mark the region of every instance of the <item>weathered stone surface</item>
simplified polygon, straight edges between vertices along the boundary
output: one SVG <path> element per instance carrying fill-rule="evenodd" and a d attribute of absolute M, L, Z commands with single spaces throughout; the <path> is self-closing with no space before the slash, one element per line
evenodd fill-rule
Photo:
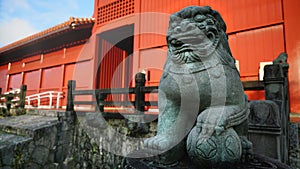
<path fill-rule="evenodd" d="M 290 134 L 289 146 L 290 144 L 289 152 L 289 156 L 290 164 L 291 168 L 296 169 L 300 169 L 300 157 L 299 144 L 299 140 L 300 124 L 291 123 L 289 132 L 290 130 L 289 136 Z"/>
<path fill-rule="evenodd" d="M 24 116 L 17 116 L 0 119 L 0 130 L 10 133 L 9 134 L 2 132 L 0 134 L 0 144 L 1 158 L 1 167 L 24 168 L 41 168 L 48 162 L 49 158 L 50 150 L 53 150 L 57 141 L 57 126 L 58 122 L 57 118 L 40 116 L 22 115 Z"/>
<path fill-rule="evenodd" d="M 5 149 L 1 150 L 1 156 L 2 160 L 1 158 L 2 165 L 7 166 L 12 166 L 13 164 L 13 157 L 14 159 L 13 154 L 13 146 L 9 146 Z"/>
<path fill-rule="evenodd" d="M 43 146 L 36 146 L 33 152 L 32 156 L 32 160 L 38 164 L 43 165 L 46 163 L 49 155 L 49 149 Z"/>
<path fill-rule="evenodd" d="M 69 144 L 65 141 L 59 141 L 60 139 L 65 140 L 69 140 L 64 138 L 65 134 L 59 135 L 62 137 L 58 137 L 59 133 L 62 132 L 62 123 L 58 121 L 59 122 L 51 127 L 56 126 L 58 130 L 51 130 L 53 132 L 57 131 L 57 139 L 55 142 L 54 146 L 44 152 L 48 151 L 48 155 L 42 153 L 42 156 L 48 156 L 48 159 L 44 158 L 38 159 L 37 156 L 33 158 L 38 160 L 33 161 L 32 154 L 39 154 L 36 147 L 41 146 L 41 136 L 47 140 L 47 134 L 41 135 L 39 134 L 36 140 L 27 136 L 18 136 L 10 133 L 0 132 L 0 168 L 8 168 L 12 169 L 16 168 L 35 169 L 53 168 L 56 169 L 67 169 L 72 168 L 77 169 L 87 168 L 95 169 L 102 168 L 100 169 L 122 168 L 121 164 L 124 157 L 114 154 L 111 150 L 119 151 L 124 153 L 133 151 L 143 143 L 137 142 L 133 144 L 120 137 L 116 137 L 115 133 L 111 130 L 112 133 L 102 133 L 101 137 L 96 137 L 99 131 L 91 129 L 98 127 L 96 126 L 85 127 L 88 126 L 83 120 L 81 125 L 79 120 L 77 123 L 78 126 L 69 127 L 71 133 L 74 132 Z M 150 123 L 150 133 L 139 135 L 130 132 L 130 130 L 126 129 L 126 124 L 125 120 L 119 119 L 106 119 L 106 125 L 112 127 L 116 131 L 122 135 L 138 137 L 151 137 L 155 135 L 157 123 L 155 122 Z M 192 169 L 192 167 L 199 168 L 194 166 L 193 165 L 190 160 L 185 159 L 180 161 L 180 165 L 177 168 L 183 169 L 185 168 Z M 62 112 L 60 119 L 66 120 L 70 120 L 70 124 L 74 124 L 70 118 L 64 117 Z M 55 156 L 59 149 L 64 155 Z M 49 129 L 45 130 L 39 127 L 37 131 L 51 131 Z M 63 148 L 59 148 L 58 142 L 63 143 L 59 145 Z M 51 126 L 43 125 L 44 127 L 49 128 Z M 158 164 L 151 163 L 153 167 Z M 268 163 L 263 163 L 263 165 L 271 165 Z M 230 165 L 224 164 L 228 169 Z M 255 163 L 256 167 L 261 163 Z M 90 129 L 94 132 L 87 131 L 87 129 Z M 33 126 L 31 130 L 36 130 Z M 13 131 L 18 131 L 16 127 Z M 176 168 L 176 164 L 171 167 Z M 36 141 L 40 142 L 37 144 L 34 142 Z M 10 127 L 2 127 L 7 129 Z M 27 133 L 35 133 L 31 131 Z M 27 119 L 27 116 L 22 117 Z M 46 148 L 49 144 L 43 147 Z M 6 161 L 4 166 L 3 161 Z M 34 134 L 31 136 L 35 137 Z M 34 161 L 39 161 L 38 163 Z"/>
<path fill-rule="evenodd" d="M 262 126 L 268 127 L 266 126 L 273 127 L 281 127 L 281 121 L 280 116 L 279 109 L 278 105 L 274 102 L 269 100 L 266 100 L 262 101 L 252 101 L 251 100 L 250 105 L 249 126 L 255 126 L 264 127 Z"/>
<path fill-rule="evenodd" d="M 29 162 L 26 166 L 25 169 L 42 169 L 42 166 L 33 162 Z"/>
<path fill-rule="evenodd" d="M 282 131 L 282 127 L 279 109 L 276 103 L 272 101 L 268 100 L 258 101 L 251 101 L 250 104 L 249 127 L 249 138 L 253 143 L 253 149 L 254 153 L 265 155 L 279 160 L 281 161 L 282 156 L 282 152 L 281 150 L 283 146 L 281 143 Z"/>
<path fill-rule="evenodd" d="M 251 143 L 246 139 L 247 127 L 248 105 L 239 76 L 239 73 L 235 66 L 235 62 L 230 50 L 226 33 L 226 25 L 219 13 L 207 6 L 191 6 L 185 8 L 171 16 L 167 34 L 168 56 L 164 67 L 164 71 L 160 81 L 158 106 L 159 108 L 158 131 L 156 136 L 145 141 L 145 147 L 148 149 L 154 149 L 158 158 L 153 160 L 165 165 L 170 165 L 182 159 L 187 149 L 188 155 L 192 157 L 194 163 L 200 166 L 206 163 L 216 164 L 219 162 L 233 162 L 251 156 Z M 212 144 L 215 145 L 226 141 L 229 138 L 235 138 L 230 140 L 230 146 L 222 146 L 208 147 Z M 212 158 L 201 156 L 202 152 L 207 150 L 213 152 L 214 156 Z M 231 149 L 236 151 L 232 157 L 225 153 Z M 188 137 L 188 143 L 184 142 L 187 135 Z"/>
<path fill-rule="evenodd" d="M 254 154 L 253 158 L 251 161 L 244 163 L 246 162 L 227 163 L 229 162 L 220 163 L 215 166 L 216 169 L 291 169 L 290 167 L 273 159 L 266 156 L 258 155 Z M 170 165 L 163 165 L 163 166 L 158 163 L 153 162 L 145 160 L 146 159 L 139 159 L 127 158 L 126 160 L 125 158 L 123 165 L 123 169 L 209 169 L 209 167 L 205 166 L 196 166 L 188 159 L 184 159 L 181 161 L 177 163 Z M 140 157 L 144 155 L 140 154 Z"/>
<path fill-rule="evenodd" d="M 27 111 L 27 115 L 43 116 L 52 117 L 57 117 L 57 115 L 59 111 L 57 110 L 50 110 L 34 109 L 28 109 Z"/>
<path fill-rule="evenodd" d="M 287 54 L 285 53 L 281 53 L 278 57 L 278 58 L 273 61 L 273 65 L 266 65 L 264 68 L 264 73 L 265 95 L 265 99 L 274 101 L 278 106 L 280 111 L 280 116 L 281 122 L 280 120 L 282 134 L 281 135 L 281 161 L 287 164 L 289 160 L 288 155 L 289 157 L 289 151 L 288 153 L 289 147 L 289 115 L 290 117 L 289 109 L 288 82 L 288 70 L 289 66 L 287 63 Z"/>
<path fill-rule="evenodd" d="M 225 131 L 219 135 L 214 134 L 209 137 L 205 138 L 199 139 L 199 132 L 194 128 L 189 135 L 188 144 L 192 146 L 188 148 L 189 155 L 193 162 L 194 160 L 200 166 L 207 168 L 211 168 L 216 166 L 215 165 L 221 162 L 235 162 L 239 161 L 242 153 L 242 146 L 239 137 L 235 131 L 231 128 Z"/>
<path fill-rule="evenodd" d="M 131 133 L 126 126 L 126 119 L 109 119 L 105 121 L 100 121 L 112 128 L 107 132 L 100 127 L 88 125 L 89 120 L 85 121 L 79 120 L 75 123 L 73 113 L 69 112 L 59 112 L 58 117 L 48 116 L 26 115 L 22 116 L 5 118 L 0 120 L 0 168 L 14 168 L 37 169 L 52 168 L 63 169 L 76 168 L 80 169 L 85 168 L 92 169 L 101 168 L 121 168 L 121 165 L 123 157 L 115 154 L 114 152 L 119 152 L 119 154 L 124 154 L 132 151 L 141 146 L 143 142 L 130 142 L 124 137 L 119 137 L 118 135 L 134 137 L 150 137 L 155 134 L 157 122 L 150 123 L 150 132 L 139 136 L 135 133 Z M 99 117 L 94 113 L 92 114 L 84 113 L 84 115 L 91 115 L 92 118 Z M 1 132 L 2 129 L 10 133 Z M 22 133 L 22 137 L 17 135 Z"/>
<path fill-rule="evenodd" d="M 0 156 L 1 154 L 0 161 L 0 166 L 3 167 L 22 168 L 25 164 L 28 159 L 26 146 L 32 141 L 32 139 L 27 137 L 19 136 L 7 133 L 1 132 L 0 130 Z"/>
<path fill-rule="evenodd" d="M 44 169 L 59 169 L 59 165 L 56 163 L 50 163 L 52 164 L 48 164 L 42 167 L 44 167 Z"/>
<path fill-rule="evenodd" d="M 6 166 L 1 169 L 14 169 L 11 167 Z"/>
<path fill-rule="evenodd" d="M 21 116 L 16 116 L 0 119 L 0 130 L 4 131 L 8 131 L 11 133 L 22 135 L 33 135 L 35 130 L 42 128 L 47 128 L 47 127 L 52 125 L 56 125 L 58 122 L 57 118 L 51 117 L 39 116 L 23 115 Z"/>
<path fill-rule="evenodd" d="M 75 132 L 75 141 L 71 151 L 73 155 L 73 164 L 75 164 L 75 168 L 103 168 L 107 169 L 114 168 L 121 168 L 121 165 L 123 158 L 122 154 L 127 154 L 133 151 L 142 146 L 142 141 L 129 141 L 135 137 L 149 137 L 154 136 L 157 123 L 154 122 L 150 124 L 150 133 L 137 135 L 133 133 L 126 127 L 126 119 L 108 119 L 106 120 L 98 115 L 93 113 L 86 113 L 78 115 L 78 121 Z M 105 122 L 105 125 L 100 124 Z M 89 124 L 90 121 L 93 124 Z M 91 119 L 95 118 L 95 120 Z"/>

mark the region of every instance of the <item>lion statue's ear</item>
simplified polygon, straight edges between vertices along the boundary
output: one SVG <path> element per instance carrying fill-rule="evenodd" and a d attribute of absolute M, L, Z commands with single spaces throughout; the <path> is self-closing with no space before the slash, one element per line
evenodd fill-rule
<path fill-rule="evenodd" d="M 225 33 L 227 29 L 227 28 L 225 23 L 219 12 L 214 10 L 211 10 L 211 13 L 214 18 L 219 22 L 221 30 L 222 29 Z"/>

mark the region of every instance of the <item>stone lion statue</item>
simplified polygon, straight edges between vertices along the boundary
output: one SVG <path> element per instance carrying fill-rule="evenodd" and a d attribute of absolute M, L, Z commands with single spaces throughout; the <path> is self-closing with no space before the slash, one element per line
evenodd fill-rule
<path fill-rule="evenodd" d="M 246 139 L 247 131 L 248 102 L 244 93 L 238 70 L 235 65 L 235 61 L 231 53 L 228 43 L 228 38 L 226 32 L 226 25 L 219 13 L 207 6 L 191 6 L 185 8 L 171 16 L 167 34 L 168 56 L 164 67 L 164 71 L 160 81 L 159 90 L 159 105 L 158 130 L 156 136 L 145 140 L 144 144 L 145 148 L 150 149 L 159 154 L 155 160 L 161 164 L 166 165 L 171 165 L 179 161 L 186 155 L 192 160 L 195 164 L 208 167 L 217 165 L 222 162 L 232 162 L 246 159 L 251 156 L 251 143 Z"/>

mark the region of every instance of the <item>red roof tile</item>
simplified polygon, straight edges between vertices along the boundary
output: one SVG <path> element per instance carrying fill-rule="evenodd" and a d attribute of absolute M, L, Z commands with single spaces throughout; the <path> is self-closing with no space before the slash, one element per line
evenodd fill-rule
<path fill-rule="evenodd" d="M 38 33 L 32 35 L 25 38 L 12 43 L 0 48 L 0 53 L 15 48 L 19 46 L 24 45 L 38 39 L 46 37 L 54 34 L 60 31 L 61 30 L 76 29 L 77 26 L 84 25 L 93 24 L 95 20 L 95 18 L 78 18 L 70 17 L 68 21 L 62 23 L 47 29 Z"/>

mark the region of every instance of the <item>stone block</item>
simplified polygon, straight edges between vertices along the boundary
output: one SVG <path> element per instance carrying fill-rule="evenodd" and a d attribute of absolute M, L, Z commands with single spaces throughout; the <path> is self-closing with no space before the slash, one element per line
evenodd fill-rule
<path fill-rule="evenodd" d="M 59 169 L 59 164 L 57 163 L 50 163 L 52 164 L 48 164 L 44 166 L 43 165 L 43 169 Z"/>
<path fill-rule="evenodd" d="M 36 146 L 33 152 L 32 156 L 32 160 L 38 164 L 42 165 L 46 164 L 48 159 L 49 153 L 49 149 L 43 146 Z"/>
<path fill-rule="evenodd" d="M 31 162 L 27 164 L 25 168 L 26 169 L 41 169 L 42 167 L 42 166 L 33 162 Z"/>
<path fill-rule="evenodd" d="M 13 146 L 9 146 L 11 147 L 8 147 L 4 149 L 1 150 L 1 160 L 3 165 L 6 166 L 12 166 L 14 157 L 13 150 Z"/>
<path fill-rule="evenodd" d="M 281 161 L 282 159 L 282 147 L 281 136 L 282 132 L 280 115 L 278 106 L 275 102 L 268 100 L 263 101 L 254 101 L 250 102 L 249 128 L 249 138 L 253 144 L 253 151 L 257 154 L 261 154 L 277 159 Z"/>
<path fill-rule="evenodd" d="M 63 147 L 62 146 L 58 146 L 56 149 L 55 155 L 54 158 L 55 162 L 59 163 L 63 161 Z"/>

